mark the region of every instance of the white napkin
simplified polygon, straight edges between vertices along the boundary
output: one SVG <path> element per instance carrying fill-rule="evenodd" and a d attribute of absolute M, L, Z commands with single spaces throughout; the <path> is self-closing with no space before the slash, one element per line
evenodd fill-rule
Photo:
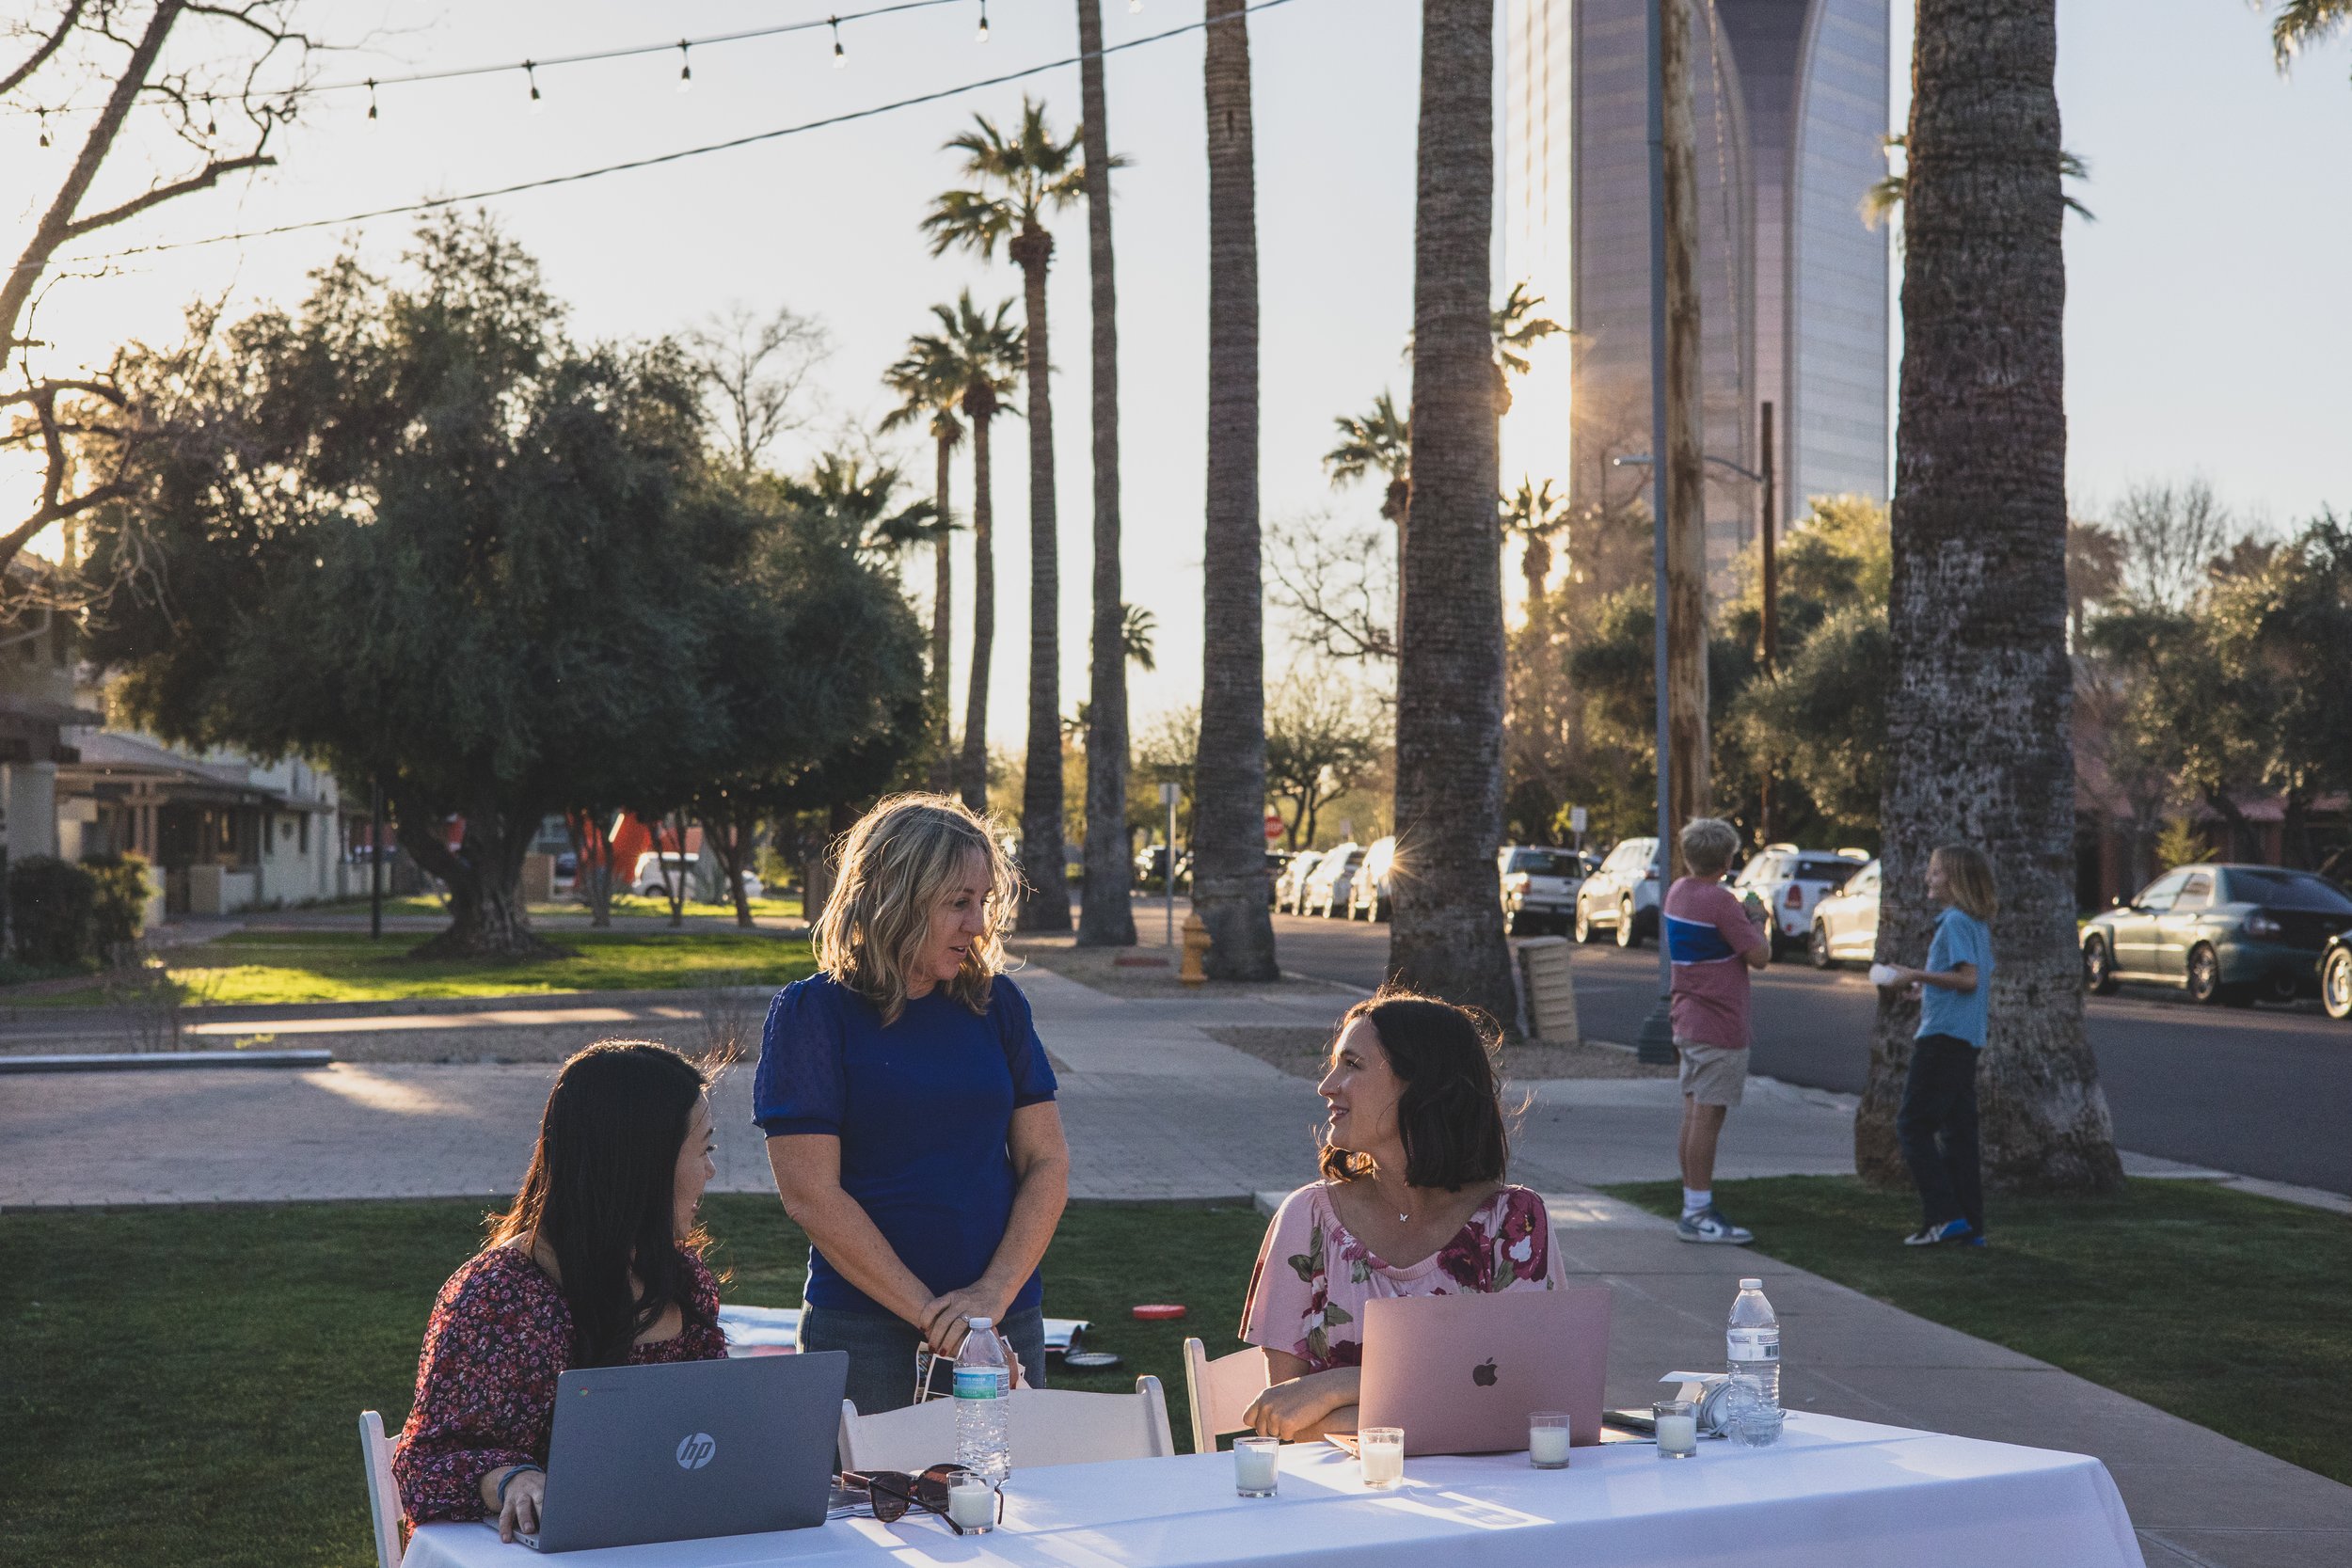
<path fill-rule="evenodd" d="M 1883 988 L 1895 985 L 1900 977 L 1900 972 L 1893 966 L 1874 962 L 1868 972 L 1867 978 L 1873 986 Z"/>

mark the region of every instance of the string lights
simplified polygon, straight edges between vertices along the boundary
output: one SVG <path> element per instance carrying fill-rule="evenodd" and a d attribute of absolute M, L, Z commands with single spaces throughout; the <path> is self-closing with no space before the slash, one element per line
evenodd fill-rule
<path fill-rule="evenodd" d="M 36 111 L 40 118 L 40 128 L 39 146 L 46 150 L 53 145 L 47 124 L 48 109 L 40 108 Z"/>
<path fill-rule="evenodd" d="M 987 10 L 987 0 L 979 0 L 979 15 L 976 41 L 984 44 L 990 40 L 990 27 Z"/>
<path fill-rule="evenodd" d="M 829 24 L 832 28 L 833 40 L 832 49 L 834 69 L 838 70 L 845 69 L 848 63 L 846 55 L 839 32 L 839 20 L 838 15 L 829 18 Z"/>
<path fill-rule="evenodd" d="M 681 95 L 688 93 L 691 86 L 691 74 L 689 40 L 681 39 L 677 45 L 680 55 L 680 69 L 676 90 Z"/>
<path fill-rule="evenodd" d="M 374 80 L 371 77 L 366 84 L 369 94 L 369 105 L 366 118 L 371 121 L 378 119 L 378 114 Z"/>
<path fill-rule="evenodd" d="M 535 78 L 535 62 L 526 60 L 521 68 L 525 71 L 529 87 L 529 99 L 532 112 L 539 113 L 543 107 L 542 94 Z"/>

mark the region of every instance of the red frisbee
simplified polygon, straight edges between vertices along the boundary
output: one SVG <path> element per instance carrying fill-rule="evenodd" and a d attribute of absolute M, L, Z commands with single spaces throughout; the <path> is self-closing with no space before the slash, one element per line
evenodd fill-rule
<path fill-rule="evenodd" d="M 1186 1308 L 1184 1305 L 1162 1304 L 1135 1306 L 1132 1309 L 1132 1315 L 1136 1320 L 1152 1322 L 1183 1320 L 1186 1315 Z"/>

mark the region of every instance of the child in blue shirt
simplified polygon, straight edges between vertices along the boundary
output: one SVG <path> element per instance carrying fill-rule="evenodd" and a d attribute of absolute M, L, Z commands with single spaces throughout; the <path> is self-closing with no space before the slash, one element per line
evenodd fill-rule
<path fill-rule="evenodd" d="M 1926 878 L 1929 895 L 1943 906 L 1924 969 L 1896 967 L 1891 985 L 1911 985 L 1921 1003 L 1921 1015 L 1896 1130 L 1900 1147 L 1921 1197 L 1924 1224 L 1904 1244 L 1930 1245 L 1954 1241 L 1981 1246 L 1985 1238 L 1979 1156 L 1976 1071 L 1986 1038 L 1990 980 L 1994 965 L 1988 923 L 1997 908 L 1997 890 L 1988 858 L 1972 845 L 1946 845 L 1931 852 Z"/>

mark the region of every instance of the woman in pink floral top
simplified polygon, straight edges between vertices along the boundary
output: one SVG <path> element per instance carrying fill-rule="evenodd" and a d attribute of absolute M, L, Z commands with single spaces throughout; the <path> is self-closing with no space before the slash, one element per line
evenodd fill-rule
<path fill-rule="evenodd" d="M 567 1060 L 549 1097 L 536 1150 L 514 1209 L 493 1222 L 488 1246 L 458 1269 L 439 1292 L 425 1334 L 413 1405 L 392 1462 L 404 1512 L 410 1524 L 495 1517 L 504 1539 L 537 1529 L 558 1377 L 569 1369 L 723 1358 L 716 1279 L 701 1259 L 694 1213 L 713 1170 L 711 1114 L 700 1071 L 666 1047 L 644 1042 L 606 1041 Z"/>
<path fill-rule="evenodd" d="M 1494 1037 L 1473 1013 L 1434 999 L 1390 991 L 1357 1006 L 1343 1020 L 1319 1092 L 1330 1107 L 1321 1163 L 1326 1179 L 1290 1194 L 1268 1227 L 1245 1307 L 1240 1338 L 1266 1353 L 1270 1386 L 1246 1417 L 1258 1433 L 1294 1439 L 1353 1429 L 1360 1364 L 1362 1306 L 1371 1299 L 1561 1287 L 1565 1279 L 1545 1206 L 1535 1192 L 1503 1182 L 1508 1139 L 1494 1064 Z"/>

